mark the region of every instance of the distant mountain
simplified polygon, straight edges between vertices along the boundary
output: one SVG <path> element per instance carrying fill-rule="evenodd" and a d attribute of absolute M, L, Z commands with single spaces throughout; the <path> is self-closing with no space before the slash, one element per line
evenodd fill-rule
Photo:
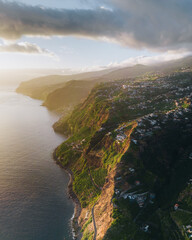
<path fill-rule="evenodd" d="M 64 86 L 67 81 L 74 80 L 78 80 L 83 79 L 83 80 L 87 79 L 87 80 L 102 76 L 103 75 L 113 70 L 106 70 L 91 72 L 89 72 L 77 74 L 69 75 L 52 75 L 41 77 L 35 78 L 31 80 L 23 82 L 20 84 L 16 91 L 19 93 L 21 93 L 37 99 L 45 100 L 48 94 L 53 91 Z"/>
<path fill-rule="evenodd" d="M 171 73 L 174 71 L 176 71 L 183 67 L 188 67 L 192 66 L 192 56 L 191 56 L 184 58 L 175 60 L 167 61 L 165 62 L 152 65 L 146 65 L 138 64 L 134 66 L 130 67 L 126 67 L 118 69 L 115 70 L 102 76 L 102 79 L 111 80 L 120 80 L 129 78 L 133 78 L 138 77 L 144 74 L 148 73 L 152 74 L 153 73 L 161 73 L 159 72 L 166 74 Z"/>
<path fill-rule="evenodd" d="M 124 78 L 132 78 L 143 74 L 150 70 L 149 69 L 149 68 L 151 69 L 152 68 L 144 65 L 137 64 L 139 65 L 137 65 L 130 67 L 121 68 L 113 71 L 109 73 L 102 76 L 103 79 L 112 80 L 120 80 Z"/>
<path fill-rule="evenodd" d="M 70 109 L 84 100 L 88 95 L 91 90 L 95 84 L 103 82 L 126 79 L 151 77 L 151 79 L 155 79 L 156 77 L 163 76 L 166 74 L 170 74 L 174 72 L 180 71 L 184 68 L 190 68 L 192 65 L 192 56 L 190 56 L 185 58 L 157 64 L 148 66 L 139 64 L 131 67 L 125 67 L 125 68 L 105 70 L 96 72 L 83 73 L 79 74 L 62 76 L 55 75 L 33 79 L 29 81 L 21 83 L 17 90 L 18 93 L 22 93 L 31 97 L 39 99 L 44 100 L 44 105 L 53 110 L 61 111 L 65 109 Z"/>

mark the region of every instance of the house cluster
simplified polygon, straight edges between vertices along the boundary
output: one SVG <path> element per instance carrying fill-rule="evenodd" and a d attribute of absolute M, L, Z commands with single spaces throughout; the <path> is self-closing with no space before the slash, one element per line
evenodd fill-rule
<path fill-rule="evenodd" d="M 123 142 L 126 138 L 127 136 L 123 133 L 121 133 L 116 136 L 116 141 L 119 142 Z"/>
<path fill-rule="evenodd" d="M 161 128 L 160 124 L 158 120 L 158 116 L 154 114 L 149 114 L 137 120 L 137 123 L 138 125 L 131 137 L 131 141 L 135 144 L 138 144 L 138 141 L 143 139 L 147 137 L 149 137 L 153 135 L 154 131 L 158 130 L 162 129 Z"/>
<path fill-rule="evenodd" d="M 117 134 L 115 139 L 117 142 L 118 143 L 123 142 L 127 137 L 127 136 L 124 131 L 127 126 L 128 125 L 124 125 L 114 130 L 114 132 L 118 133 Z"/>
<path fill-rule="evenodd" d="M 73 142 L 69 145 L 71 146 L 73 150 L 80 151 L 84 150 L 83 149 L 82 144 L 83 146 L 83 143 L 87 140 L 84 139 L 78 142 Z"/>
<path fill-rule="evenodd" d="M 145 82 L 142 78 L 138 79 L 127 79 L 105 83 L 103 88 L 98 88 L 96 96 L 101 97 L 107 99 L 110 105 L 110 110 L 112 113 L 115 112 L 121 108 L 126 109 L 128 117 L 130 115 L 132 118 L 141 116 L 152 112 L 172 109 L 175 107 L 180 107 L 179 103 L 179 99 L 188 96 L 192 95 L 192 83 L 189 78 L 179 75 L 176 73 L 169 76 L 160 76 L 154 80 L 146 79 Z M 121 142 L 121 137 L 119 139 Z"/>
<path fill-rule="evenodd" d="M 192 124 L 190 120 L 191 119 L 192 109 L 191 107 L 187 108 L 181 108 L 168 111 L 166 114 L 149 114 L 137 120 L 138 125 L 131 137 L 131 141 L 135 144 L 138 144 L 138 141 L 146 138 L 151 136 L 157 131 L 162 130 L 165 125 L 168 121 L 179 122 L 185 123 L 185 127 L 186 129 L 190 129 L 192 128 Z M 189 156 L 189 159 L 192 159 L 192 152 Z"/>
<path fill-rule="evenodd" d="M 155 194 L 153 193 L 146 192 L 138 193 L 138 191 L 133 191 L 135 192 L 123 192 L 120 194 L 120 198 L 121 197 L 125 199 L 129 199 L 131 201 L 136 201 L 140 208 L 144 207 L 145 203 L 146 203 L 150 202 L 149 203 L 153 204 L 155 199 Z"/>

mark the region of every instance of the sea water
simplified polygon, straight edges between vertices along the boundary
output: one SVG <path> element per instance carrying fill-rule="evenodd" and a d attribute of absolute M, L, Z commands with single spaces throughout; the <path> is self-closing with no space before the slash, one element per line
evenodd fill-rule
<path fill-rule="evenodd" d="M 59 144 L 65 140 L 63 136 L 55 133 L 52 128 L 52 124 L 58 120 L 58 116 L 41 106 L 41 101 L 35 100 L 23 95 L 17 94 L 14 86 L 2 86 L 0 89 L 0 240 L 72 240 L 70 220 L 73 214 L 74 207 L 72 202 L 67 195 L 67 187 L 69 179 L 68 175 L 53 161 L 52 154 L 54 150 Z"/>

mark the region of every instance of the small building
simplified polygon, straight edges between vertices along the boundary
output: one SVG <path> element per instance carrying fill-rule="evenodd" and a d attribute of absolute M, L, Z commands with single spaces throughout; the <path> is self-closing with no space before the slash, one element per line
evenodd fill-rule
<path fill-rule="evenodd" d="M 137 140 L 133 139 L 131 141 L 135 144 L 137 144 Z"/>
<path fill-rule="evenodd" d="M 144 228 L 144 232 L 148 232 L 149 228 L 149 225 L 145 225 Z"/>
<path fill-rule="evenodd" d="M 175 204 L 174 206 L 174 210 L 177 211 L 179 207 L 179 204 Z"/>
<path fill-rule="evenodd" d="M 117 189 L 115 189 L 115 194 L 119 194 L 121 192 Z"/>
<path fill-rule="evenodd" d="M 129 168 L 129 170 L 131 173 L 135 173 L 135 169 L 131 168 Z"/>
<path fill-rule="evenodd" d="M 122 179 L 122 177 L 117 177 L 116 180 L 118 181 Z"/>
<path fill-rule="evenodd" d="M 138 186 L 141 184 L 140 181 L 136 180 L 138 181 L 135 181 L 135 185 Z"/>
<path fill-rule="evenodd" d="M 147 232 L 149 231 L 149 225 L 145 224 L 141 227 L 141 229 L 142 231 Z"/>

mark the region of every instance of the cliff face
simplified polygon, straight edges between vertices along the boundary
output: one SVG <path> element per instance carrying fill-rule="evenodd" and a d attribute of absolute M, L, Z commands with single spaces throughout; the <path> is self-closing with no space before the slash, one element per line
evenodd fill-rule
<path fill-rule="evenodd" d="M 136 122 L 122 123 L 119 127 L 108 125 L 107 123 L 111 117 L 110 108 L 110 103 L 105 96 L 101 96 L 102 86 L 97 86 L 91 93 L 84 103 L 74 110 L 74 111 L 70 117 L 60 120 L 55 127 L 66 134 L 73 134 L 67 141 L 57 148 L 56 155 L 61 164 L 71 169 L 74 175 L 74 190 L 78 197 L 83 208 L 81 215 L 79 218 L 79 222 L 82 227 L 85 225 L 84 230 L 84 235 L 89 234 L 91 235 L 93 231 L 93 225 L 91 221 L 88 225 L 86 222 L 92 217 L 91 211 L 94 204 L 95 204 L 94 210 L 95 220 L 97 228 L 97 237 L 103 237 L 112 222 L 112 212 L 113 208 L 112 199 L 114 192 L 114 177 L 116 165 L 127 150 L 130 142 L 129 138 L 131 133 L 136 126 Z M 123 140 L 117 141 L 117 137 L 121 132 L 123 128 L 124 131 Z"/>
<path fill-rule="evenodd" d="M 70 115 L 62 117 L 54 126 L 55 130 L 69 136 L 68 140 L 60 145 L 55 152 L 57 161 L 73 173 L 73 191 L 78 198 L 82 208 L 78 221 L 82 231 L 84 240 L 98 239 L 113 240 L 119 239 L 150 240 L 180 240 L 189 237 L 186 226 L 191 223 L 192 203 L 191 199 L 192 157 L 192 109 L 191 105 L 192 97 L 192 67 L 191 57 L 183 61 L 176 61 L 171 64 L 164 64 L 154 67 L 136 66 L 132 68 L 118 70 L 93 81 L 71 81 L 65 84 L 58 79 L 57 85 L 53 84 L 45 78 L 40 87 L 36 79 L 32 84 L 34 88 L 30 88 L 31 82 L 22 85 L 17 90 L 35 98 L 47 99 L 44 104 L 51 109 L 64 110 L 74 108 Z M 113 79 L 117 79 L 119 77 L 125 80 L 106 82 Z M 107 81 L 96 86 L 90 91 L 95 83 Z M 132 76 L 137 78 L 131 79 L 126 76 Z"/>
<path fill-rule="evenodd" d="M 107 171 L 107 177 L 105 178 L 105 182 L 101 190 L 101 194 L 96 202 L 94 206 L 93 215 L 95 220 L 96 230 L 96 239 L 103 239 L 107 231 L 110 227 L 113 221 L 113 209 L 114 205 L 113 200 L 115 185 L 116 180 L 115 177 L 118 171 L 120 161 L 122 157 L 129 148 L 130 144 L 130 136 L 137 124 L 134 122 L 132 123 L 125 123 L 116 129 L 115 128 L 116 132 L 121 131 L 123 127 L 125 133 L 123 143 L 117 141 L 115 136 L 115 138 L 108 135 L 103 138 L 93 149 L 92 148 L 86 156 L 92 160 L 94 160 L 93 156 L 99 156 L 100 161 L 102 165 Z M 79 220 L 80 220 L 81 224 L 85 222 L 83 214 L 83 210 L 82 213 Z M 85 209 L 88 211 L 89 207 Z M 98 157 L 97 160 L 98 163 Z"/>
<path fill-rule="evenodd" d="M 16 90 L 19 93 L 21 93 L 36 99 L 45 100 L 48 95 L 53 91 L 65 85 L 66 81 L 65 77 L 61 76 L 53 75 L 49 76 L 36 78 L 25 82 L 22 82 Z"/>
<path fill-rule="evenodd" d="M 80 80 L 76 81 L 74 80 L 67 83 L 66 83 L 64 87 L 62 87 L 58 88 L 50 93 L 47 97 L 44 103 L 44 106 L 48 107 L 51 110 L 55 109 L 55 110 L 59 109 L 63 109 L 72 108 L 78 104 L 84 101 L 93 87 L 96 83 L 95 81 L 84 81 Z"/>
<path fill-rule="evenodd" d="M 129 147 L 130 141 L 130 135 L 137 124 L 134 122 L 129 123 L 125 123 L 110 134 L 105 134 L 97 143 L 96 140 L 100 131 L 95 132 L 93 136 L 85 148 L 81 149 L 78 143 L 78 150 L 74 143 L 70 146 L 65 144 L 69 144 L 70 139 L 64 144 L 57 149 L 57 155 L 60 160 L 59 161 L 73 171 L 75 177 L 74 182 L 74 190 L 80 200 L 83 209 L 79 218 L 79 224 L 84 230 L 85 235 L 87 234 L 91 235 L 94 231 L 92 222 L 87 224 L 88 220 L 93 217 L 92 213 L 92 209 L 94 205 L 94 217 L 97 230 L 96 239 L 102 239 L 112 223 L 113 204 L 112 201 L 114 193 L 116 167 L 122 157 Z M 123 142 L 117 142 L 117 132 L 122 131 L 122 127 L 125 133 Z M 76 151 L 76 156 L 72 158 L 71 154 L 68 155 L 69 151 Z M 110 135 L 114 134 L 114 136 Z"/>
<path fill-rule="evenodd" d="M 189 183 L 192 173 L 192 163 L 190 159 L 190 154 L 192 150 L 192 134 L 191 136 L 192 126 L 190 123 L 192 119 L 192 107 L 176 109 L 165 114 L 152 114 L 138 119 L 138 125 L 131 134 L 131 143 L 129 149 L 123 157 L 116 176 L 116 180 L 121 177 L 120 181 L 115 181 L 115 192 L 114 196 L 115 208 L 113 212 L 113 224 L 106 234 L 104 239 L 123 239 L 127 237 L 129 239 L 184 239 L 184 234 L 182 230 L 182 224 L 189 224 L 189 216 L 187 216 L 190 212 L 192 202 L 189 198 L 191 187 L 189 186 L 184 190 Z M 175 204 L 182 206 L 177 213 L 174 208 Z"/>
<path fill-rule="evenodd" d="M 62 118 L 54 125 L 54 130 L 59 131 L 68 135 L 73 134 L 80 134 L 80 130 L 84 132 L 87 128 L 87 131 L 94 132 L 94 131 L 99 129 L 104 122 L 107 121 L 109 112 L 109 104 L 106 98 L 107 97 L 100 97 L 98 93 L 97 86 L 83 103 L 78 105 L 75 109 L 70 116 Z"/>
<path fill-rule="evenodd" d="M 164 77 L 156 76 L 156 80 L 146 79 L 125 80 L 117 82 L 103 83 L 94 88 L 86 100 L 75 109 L 70 116 L 60 119 L 54 126 L 56 130 L 71 136 L 68 140 L 59 146 L 56 151 L 57 158 L 60 163 L 71 170 L 74 176 L 73 189 L 80 201 L 82 208 L 78 221 L 83 233 L 82 239 L 127 239 L 128 235 L 130 239 L 159 239 L 167 240 L 171 230 L 171 239 L 182 239 L 182 234 L 177 226 L 178 216 L 172 213 L 174 205 L 184 188 L 187 180 L 191 173 L 191 163 L 187 157 L 192 150 L 191 141 L 192 119 L 191 110 L 191 93 L 192 87 L 191 72 L 187 73 L 179 73 Z"/>

